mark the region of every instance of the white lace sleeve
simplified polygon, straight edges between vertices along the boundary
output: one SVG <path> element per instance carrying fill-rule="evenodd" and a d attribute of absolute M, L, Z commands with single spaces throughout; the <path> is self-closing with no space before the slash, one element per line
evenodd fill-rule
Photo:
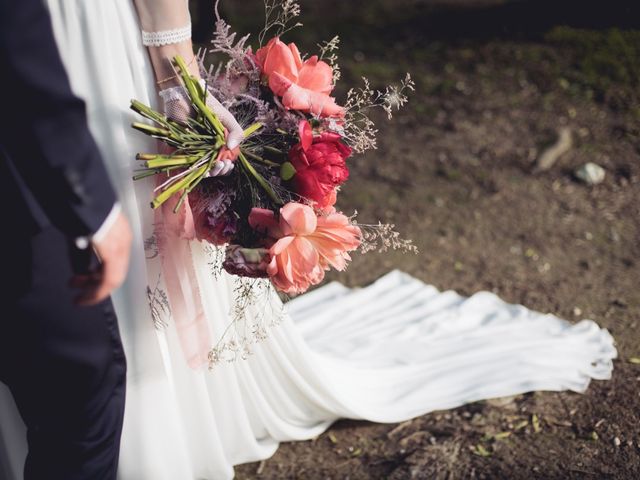
<path fill-rule="evenodd" d="M 159 46 L 173 44 L 182 42 L 191 38 L 191 23 L 183 27 L 169 30 L 153 32 L 142 31 L 142 39 L 143 45 L 157 47 Z"/>
<path fill-rule="evenodd" d="M 191 39 L 191 24 L 188 6 L 188 0 L 134 0 L 135 4 L 140 20 L 143 44 L 146 46 L 160 46 L 178 43 Z"/>

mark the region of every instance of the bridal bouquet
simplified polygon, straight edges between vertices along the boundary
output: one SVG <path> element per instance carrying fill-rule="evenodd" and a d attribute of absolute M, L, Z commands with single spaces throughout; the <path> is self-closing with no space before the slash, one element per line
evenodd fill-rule
<path fill-rule="evenodd" d="M 132 100 L 132 109 L 156 124 L 135 123 L 133 127 L 166 143 L 173 151 L 169 154 L 137 154 L 142 166 L 135 179 L 157 174 L 160 178 L 151 207 L 158 208 L 171 198 L 175 203 L 174 212 L 187 208 L 193 217 L 196 239 L 226 247 L 223 268 L 229 273 L 243 277 L 269 278 L 276 289 L 287 294 L 297 294 L 322 281 L 327 269 L 343 270 L 350 259 L 350 251 L 396 248 L 415 250 L 410 241 L 402 240 L 391 225 L 361 225 L 335 208 L 340 187 L 349 177 L 348 161 L 352 155 L 375 147 L 375 127 L 367 114 L 372 107 L 381 107 L 389 116 L 407 102 L 406 91 L 414 88 L 409 74 L 399 84 L 380 91 L 372 89 L 365 78 L 363 88 L 350 90 L 341 105 L 331 94 L 340 74 L 337 59 L 338 37 L 319 46 L 319 55 L 303 55 L 294 43 L 286 44 L 281 38 L 300 11 L 292 1 L 266 3 L 266 24 L 259 36 L 260 45 L 255 52 L 247 43 L 249 36 L 238 39 L 225 22 L 218 17 L 211 53 L 227 57 L 218 65 L 204 66 L 205 54 L 199 55 L 204 85 L 191 76 L 183 59 L 177 56 L 174 61 L 196 115 L 184 124 L 173 121 L 139 102 Z M 225 148 L 225 129 L 207 104 L 206 95 L 214 95 L 236 118 L 245 129 L 243 143 L 233 151 Z M 236 167 L 227 176 L 210 176 L 211 171 L 222 158 L 235 160 Z"/>

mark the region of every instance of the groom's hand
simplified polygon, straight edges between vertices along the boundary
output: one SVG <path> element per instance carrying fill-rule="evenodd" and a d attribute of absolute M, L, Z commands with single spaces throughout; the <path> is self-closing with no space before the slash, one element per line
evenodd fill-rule
<path fill-rule="evenodd" d="M 101 239 L 93 242 L 93 247 L 101 263 L 96 270 L 85 275 L 77 275 L 71 280 L 71 285 L 82 290 L 75 300 L 78 305 L 94 305 L 104 300 L 116 289 L 122 284 L 126 277 L 128 269 L 132 237 L 131 229 L 125 216 L 121 212 L 111 227 Z"/>

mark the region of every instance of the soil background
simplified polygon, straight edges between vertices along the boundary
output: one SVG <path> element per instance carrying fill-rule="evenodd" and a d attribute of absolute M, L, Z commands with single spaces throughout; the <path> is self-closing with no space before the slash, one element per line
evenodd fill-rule
<path fill-rule="evenodd" d="M 640 479 L 640 67 L 640 9 L 637 2 L 415 0 L 341 1 L 302 1 L 304 27 L 284 36 L 286 41 L 296 41 L 302 51 L 313 53 L 318 42 L 340 34 L 342 79 L 336 93 L 339 101 L 363 74 L 378 88 L 411 72 L 417 86 L 409 104 L 389 122 L 383 115 L 376 117 L 380 131 L 378 149 L 351 159 L 351 180 L 343 187 L 338 206 L 347 213 L 357 208 L 360 222 L 391 222 L 420 248 L 420 255 L 372 254 L 355 257 L 348 272 L 330 277 L 351 286 L 365 285 L 392 269 L 400 269 L 443 290 L 452 289 L 466 295 L 487 289 L 507 300 L 574 321 L 588 317 L 611 331 L 619 350 L 612 381 L 594 381 L 586 394 L 540 392 L 475 403 L 449 411 L 435 412 L 396 426 L 341 420 L 326 433 L 311 441 L 283 444 L 269 461 L 237 467 L 238 479 L 360 479 L 559 478 Z M 259 32 L 263 21 L 262 3 L 226 1 L 221 4 L 221 13 L 240 33 Z M 536 159 L 555 141 L 562 126 L 570 128 L 574 146 L 547 171 L 535 174 Z M 212 28 L 210 1 L 192 2 L 197 36 L 204 42 Z M 589 161 L 605 168 L 605 181 L 588 187 L 574 176 L 575 169 Z"/>

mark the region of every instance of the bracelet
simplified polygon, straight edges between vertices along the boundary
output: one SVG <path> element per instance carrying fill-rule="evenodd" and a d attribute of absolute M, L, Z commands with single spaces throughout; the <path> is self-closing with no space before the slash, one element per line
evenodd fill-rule
<path fill-rule="evenodd" d="M 142 31 L 142 42 L 144 46 L 150 46 L 157 47 L 165 45 L 173 44 L 182 42 L 191 38 L 191 22 L 187 25 L 179 28 L 168 30 L 153 32 Z"/>
<path fill-rule="evenodd" d="M 160 85 L 174 79 L 179 77 L 179 75 L 177 73 L 169 77 L 163 79 L 156 82 L 157 85 Z M 187 67 L 191 66 L 191 65 L 194 61 L 196 57 L 195 54 L 187 65 Z"/>

